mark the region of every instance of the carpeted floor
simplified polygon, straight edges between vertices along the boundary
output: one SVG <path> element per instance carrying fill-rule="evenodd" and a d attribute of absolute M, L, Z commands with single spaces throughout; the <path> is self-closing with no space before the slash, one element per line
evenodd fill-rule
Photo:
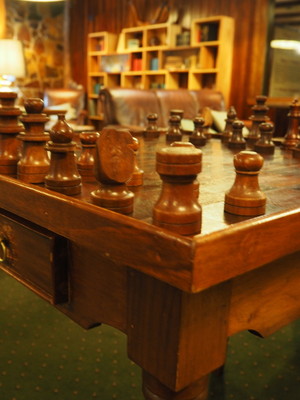
<path fill-rule="evenodd" d="M 113 399 L 128 400 L 142 400 L 140 388 L 141 381 L 139 368 L 126 358 L 126 336 L 106 325 L 89 331 L 85 331 L 7 275 L 0 271 L 0 328 L 0 400 L 109 400 Z M 237 335 L 229 340 L 228 355 L 224 375 L 213 374 L 209 400 L 300 400 L 300 320 L 281 330 L 267 339 L 261 339 L 246 332 Z"/>

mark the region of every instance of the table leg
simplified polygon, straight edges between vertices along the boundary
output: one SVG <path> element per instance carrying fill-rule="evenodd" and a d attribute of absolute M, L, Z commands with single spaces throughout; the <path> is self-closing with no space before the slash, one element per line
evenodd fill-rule
<path fill-rule="evenodd" d="M 206 400 L 208 395 L 209 375 L 204 377 L 178 392 L 175 392 L 162 384 L 155 378 L 149 374 L 144 371 L 143 374 L 143 393 L 146 400 Z"/>

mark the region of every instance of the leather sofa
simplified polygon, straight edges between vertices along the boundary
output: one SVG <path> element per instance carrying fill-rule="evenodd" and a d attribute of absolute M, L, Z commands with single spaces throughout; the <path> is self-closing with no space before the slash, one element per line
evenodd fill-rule
<path fill-rule="evenodd" d="M 180 109 L 184 111 L 183 119 L 193 120 L 196 115 L 200 114 L 207 108 L 219 111 L 225 111 L 225 105 L 223 96 L 221 92 L 210 89 L 193 90 L 181 89 L 174 89 L 170 90 L 162 89 L 152 89 L 146 90 L 138 89 L 116 88 L 104 89 L 100 90 L 100 109 L 104 117 L 104 126 L 111 126 L 130 129 L 133 134 L 140 134 L 147 124 L 147 115 L 150 113 L 157 113 L 158 117 L 158 126 L 162 128 L 167 128 L 170 110 L 175 109 Z"/>

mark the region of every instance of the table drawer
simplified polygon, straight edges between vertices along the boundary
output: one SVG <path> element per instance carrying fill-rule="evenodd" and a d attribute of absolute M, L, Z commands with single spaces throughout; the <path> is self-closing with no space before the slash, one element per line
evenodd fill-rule
<path fill-rule="evenodd" d="M 62 303 L 68 301 L 68 244 L 66 239 L 40 227 L 34 225 L 17 217 L 5 212 L 0 212 L 0 268 L 4 270 L 52 304 Z"/>

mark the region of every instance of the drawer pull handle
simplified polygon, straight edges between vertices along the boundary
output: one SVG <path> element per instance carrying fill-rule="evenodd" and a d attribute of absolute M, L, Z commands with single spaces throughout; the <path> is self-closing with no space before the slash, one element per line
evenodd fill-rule
<path fill-rule="evenodd" d="M 7 257 L 7 248 L 6 241 L 2 239 L 0 242 L 0 263 L 4 263 L 6 261 Z"/>

